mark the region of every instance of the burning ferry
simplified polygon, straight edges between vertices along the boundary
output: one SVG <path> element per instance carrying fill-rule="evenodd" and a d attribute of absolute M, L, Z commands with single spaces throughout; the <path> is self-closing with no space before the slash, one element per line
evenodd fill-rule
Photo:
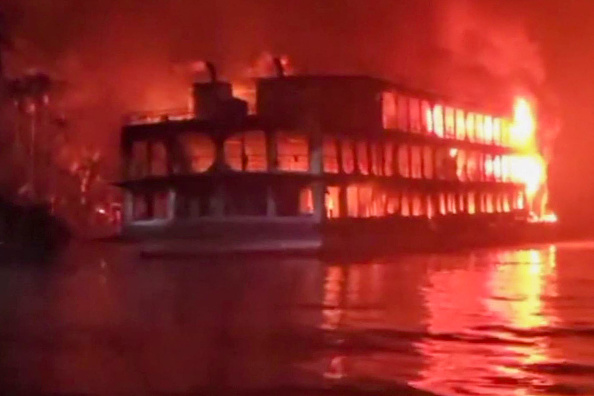
<path fill-rule="evenodd" d="M 118 185 L 124 190 L 122 235 L 152 241 L 154 254 L 166 248 L 176 252 L 255 251 L 309 252 L 367 248 L 404 248 L 484 242 L 518 238 L 557 219 L 546 211 L 546 164 L 536 147 L 536 119 L 528 100 L 518 99 L 510 112 L 494 112 L 373 77 L 354 75 L 285 75 L 280 62 L 276 62 L 277 76 L 255 80 L 255 108 L 250 108 L 248 102 L 233 96 L 233 85 L 217 79 L 214 67 L 209 64 L 210 81 L 193 84 L 193 112 L 140 114 L 130 117 L 123 127 L 121 137 L 124 177 Z"/>

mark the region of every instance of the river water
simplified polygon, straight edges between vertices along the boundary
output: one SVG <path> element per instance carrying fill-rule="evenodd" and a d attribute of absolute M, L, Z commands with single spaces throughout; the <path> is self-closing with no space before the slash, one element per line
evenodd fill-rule
<path fill-rule="evenodd" d="M 245 390 L 291 390 L 386 389 L 393 395 L 406 384 L 442 395 L 594 395 L 594 243 L 577 242 L 509 249 L 479 250 L 453 254 L 404 256 L 357 263 L 323 263 L 310 259 L 203 260 L 175 262 L 139 260 L 134 247 L 111 244 L 74 244 L 53 267 L 43 268 L 8 263 L 0 268 L 0 388 L 15 392 L 90 393 L 97 394 L 192 393 L 207 389 Z"/>

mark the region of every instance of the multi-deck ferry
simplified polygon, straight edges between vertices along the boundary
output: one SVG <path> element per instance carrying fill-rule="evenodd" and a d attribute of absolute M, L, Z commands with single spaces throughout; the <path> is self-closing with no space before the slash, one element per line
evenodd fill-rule
<path fill-rule="evenodd" d="M 119 184 L 124 190 L 122 235 L 147 241 L 146 252 L 185 254 L 219 252 L 306 252 L 444 246 L 518 238 L 529 227 L 531 217 L 542 179 L 538 169 L 540 156 L 526 156 L 526 135 L 511 112 L 493 112 L 369 76 L 285 75 L 279 65 L 277 76 L 255 80 L 255 105 L 233 96 L 232 84 L 217 80 L 214 71 L 210 81 L 193 84 L 193 113 L 138 114 L 128 119 L 120 135 L 125 177 Z"/>

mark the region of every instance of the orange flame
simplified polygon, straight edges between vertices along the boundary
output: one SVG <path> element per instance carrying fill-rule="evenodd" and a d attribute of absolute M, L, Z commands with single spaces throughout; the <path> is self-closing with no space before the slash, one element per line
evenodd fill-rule
<path fill-rule="evenodd" d="M 510 159 L 512 181 L 525 184 L 525 191 L 531 213 L 530 214 L 531 220 L 537 222 L 557 222 L 557 216 L 546 209 L 547 197 L 547 164 L 543 156 L 539 153 L 536 136 L 537 126 L 537 119 L 531 104 L 527 99 L 518 97 L 514 105 L 514 116 L 510 131 L 510 145 L 521 152 Z"/>

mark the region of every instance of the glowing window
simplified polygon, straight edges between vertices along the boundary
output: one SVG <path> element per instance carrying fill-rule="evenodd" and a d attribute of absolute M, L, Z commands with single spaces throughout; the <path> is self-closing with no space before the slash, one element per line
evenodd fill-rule
<path fill-rule="evenodd" d="M 501 144 L 505 146 L 509 146 L 510 140 L 510 122 L 509 120 L 504 118 L 501 122 Z"/>
<path fill-rule="evenodd" d="M 382 153 L 380 145 L 377 143 L 371 143 L 370 148 L 371 146 L 371 156 L 372 156 L 371 160 L 372 174 L 377 175 L 382 175 L 382 168 L 383 168 L 381 163 Z"/>
<path fill-rule="evenodd" d="M 398 95 L 397 100 L 398 122 L 398 128 L 403 131 L 409 131 L 408 112 L 408 98 L 402 95 Z"/>
<path fill-rule="evenodd" d="M 427 101 L 422 101 L 421 108 L 423 127 L 423 131 L 427 133 L 432 133 L 433 131 L 433 114 L 431 106 L 429 102 Z"/>
<path fill-rule="evenodd" d="M 203 134 L 192 134 L 186 134 L 180 137 L 180 141 L 182 145 L 184 154 L 185 162 L 183 169 L 195 173 L 199 173 L 207 171 L 212 165 L 215 159 L 215 145 L 207 135 Z"/>
<path fill-rule="evenodd" d="M 467 174 L 467 156 L 466 151 L 462 150 L 458 150 L 457 152 L 456 159 L 456 173 L 457 179 L 461 181 L 465 181 L 468 179 Z"/>
<path fill-rule="evenodd" d="M 277 142 L 278 169 L 283 171 L 300 172 L 307 172 L 309 169 L 309 149 L 308 140 L 306 136 L 298 133 L 280 132 L 276 134 Z"/>
<path fill-rule="evenodd" d="M 484 139 L 486 143 L 491 144 L 493 143 L 493 120 L 491 116 L 485 116 L 484 119 L 484 125 L 483 129 Z"/>
<path fill-rule="evenodd" d="M 339 195 L 340 188 L 335 186 L 330 186 L 326 188 L 325 200 L 326 218 L 336 218 L 340 217 L 340 210 L 339 199 L 340 193 Z"/>
<path fill-rule="evenodd" d="M 465 115 L 463 110 L 458 109 L 457 111 L 456 109 L 456 139 L 460 140 L 464 140 L 466 137 L 466 120 Z"/>
<path fill-rule="evenodd" d="M 466 131 L 467 139 L 471 141 L 475 141 L 476 140 L 475 131 L 475 114 L 471 113 L 468 113 L 466 117 Z"/>
<path fill-rule="evenodd" d="M 409 195 L 406 191 L 401 194 L 401 216 L 407 217 L 411 215 L 410 204 Z"/>
<path fill-rule="evenodd" d="M 348 140 L 344 140 L 341 145 L 342 155 L 342 169 L 344 173 L 349 174 L 353 173 L 355 169 L 354 156 L 354 149 L 352 141 Z"/>
<path fill-rule="evenodd" d="M 411 146 L 410 150 L 411 162 L 411 178 L 422 178 L 423 174 L 422 161 L 422 154 L 421 147 L 417 146 Z"/>
<path fill-rule="evenodd" d="M 324 172 L 329 173 L 339 173 L 338 154 L 338 143 L 336 139 L 331 137 L 324 137 L 323 144 L 323 166 Z"/>
<path fill-rule="evenodd" d="M 299 213 L 303 215 L 309 215 L 313 214 L 314 210 L 313 203 L 313 197 L 312 188 L 308 186 L 301 189 L 299 195 Z"/>
<path fill-rule="evenodd" d="M 467 199 L 467 212 L 470 214 L 475 214 L 476 212 L 475 197 L 475 193 L 473 192 L 468 192 Z"/>
<path fill-rule="evenodd" d="M 261 131 L 247 131 L 249 132 L 239 133 L 227 139 L 224 144 L 225 161 L 230 168 L 237 171 L 265 171 L 267 168 L 266 147 L 265 134 Z"/>
<path fill-rule="evenodd" d="M 494 170 L 494 164 L 492 155 L 486 154 L 484 158 L 485 158 L 484 163 L 484 169 L 485 179 L 489 181 L 493 180 Z"/>
<path fill-rule="evenodd" d="M 398 146 L 398 164 L 399 174 L 403 177 L 410 177 L 410 170 L 409 153 L 408 146 L 404 145 Z"/>
<path fill-rule="evenodd" d="M 392 176 L 393 174 L 393 165 L 394 167 L 393 160 L 394 148 L 392 142 L 385 142 L 383 147 L 384 171 L 384 175 L 388 176 Z"/>
<path fill-rule="evenodd" d="M 450 107 L 446 107 L 445 110 L 445 133 L 446 137 L 451 138 L 455 138 L 456 135 L 455 130 L 455 122 L 454 109 Z"/>
<path fill-rule="evenodd" d="M 347 200 L 347 213 L 348 217 L 358 217 L 358 205 L 359 207 L 358 198 L 358 189 L 357 185 L 347 186 L 346 196 Z"/>
<path fill-rule="evenodd" d="M 435 105 L 433 111 L 433 121 L 434 133 L 439 137 L 444 137 L 444 117 L 443 106 L 441 105 Z"/>
<path fill-rule="evenodd" d="M 484 130 L 484 116 L 481 114 L 477 114 L 475 120 L 475 137 L 476 141 L 483 143 L 485 141 Z"/>
<path fill-rule="evenodd" d="M 495 156 L 493 160 L 493 176 L 496 181 L 501 181 L 502 179 L 502 157 L 500 156 Z"/>
<path fill-rule="evenodd" d="M 418 99 L 414 98 L 410 98 L 409 103 L 410 126 L 411 132 L 421 132 L 421 124 L 420 103 Z"/>
<path fill-rule="evenodd" d="M 493 142 L 498 145 L 502 144 L 502 119 L 497 117 L 493 119 Z"/>
<path fill-rule="evenodd" d="M 357 159 L 359 172 L 364 175 L 369 175 L 369 163 L 368 146 L 366 142 L 357 142 L 356 146 L 357 154 Z"/>
<path fill-rule="evenodd" d="M 430 179 L 433 178 L 433 170 L 434 164 L 433 153 L 433 149 L 429 146 L 425 146 L 423 149 L 423 174 L 426 179 Z"/>
<path fill-rule="evenodd" d="M 396 129 L 398 125 L 397 120 L 397 106 L 396 97 L 394 93 L 390 92 L 382 92 L 382 111 L 383 125 L 384 129 Z"/>

